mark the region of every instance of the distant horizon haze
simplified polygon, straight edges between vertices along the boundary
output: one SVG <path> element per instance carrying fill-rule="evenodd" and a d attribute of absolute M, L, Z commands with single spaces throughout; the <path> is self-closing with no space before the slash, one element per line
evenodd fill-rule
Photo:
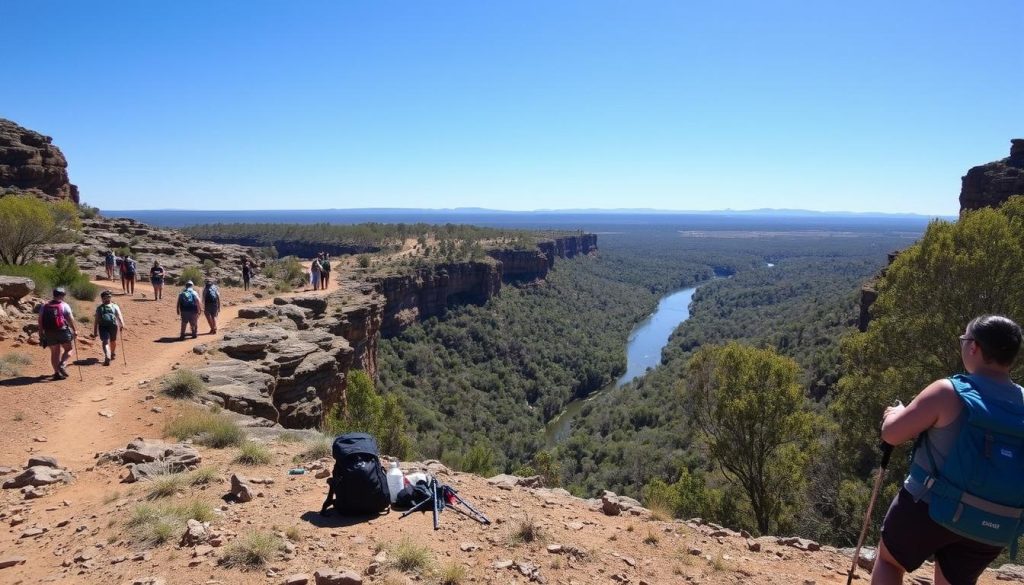
<path fill-rule="evenodd" d="M 244 3 L 49 0 L 41 3 L 8 2 L 2 11 L 6 44 L 22 48 L 5 61 L 10 90 L 5 92 L 0 116 L 52 137 L 68 159 L 70 176 L 86 202 L 104 209 L 395 208 L 590 209 L 638 208 L 691 210 L 780 208 L 954 216 L 961 177 L 970 167 L 1008 156 L 1010 139 L 1024 136 L 1020 99 L 1024 92 L 1024 53 L 1019 47 L 1024 1 L 991 0 L 981 9 L 974 3 L 872 0 L 846 4 L 813 0 L 687 3 L 674 0 L 523 0 L 416 2 L 412 3 L 254 0 Z"/>

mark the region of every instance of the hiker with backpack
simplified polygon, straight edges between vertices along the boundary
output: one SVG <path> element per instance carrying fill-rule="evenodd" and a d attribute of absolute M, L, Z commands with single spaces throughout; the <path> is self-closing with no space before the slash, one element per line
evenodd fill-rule
<path fill-rule="evenodd" d="M 162 290 L 164 281 L 165 271 L 161 264 L 160 265 L 159 260 L 154 260 L 153 266 L 151 268 L 150 273 L 150 278 L 154 293 L 154 300 L 158 300 L 162 299 Z"/>
<path fill-rule="evenodd" d="M 108 250 L 105 255 L 104 259 L 104 263 L 106 271 L 107 279 L 112 281 L 116 259 L 116 257 L 112 250 Z"/>
<path fill-rule="evenodd" d="M 122 293 L 126 294 L 127 292 L 126 276 L 125 261 L 125 257 L 119 256 L 115 256 L 115 263 L 120 281 L 122 286 Z"/>
<path fill-rule="evenodd" d="M 326 290 L 328 286 L 330 277 L 331 265 L 329 259 L 329 255 L 324 251 L 320 262 L 321 272 L 321 289 Z"/>
<path fill-rule="evenodd" d="M 1022 343 L 1022 329 L 1010 319 L 996 315 L 982 315 L 971 321 L 959 339 L 961 359 L 967 372 L 932 382 L 907 405 L 888 407 L 883 414 L 881 433 L 884 442 L 894 446 L 916 438 L 909 475 L 889 508 L 881 527 L 881 541 L 872 574 L 872 585 L 900 584 L 905 572 L 916 570 L 930 557 L 935 556 L 935 584 L 972 584 L 1007 545 L 1014 556 L 1018 538 L 1024 530 L 1020 520 L 1024 510 L 1024 464 L 1024 389 L 1012 381 L 1009 372 Z"/>
<path fill-rule="evenodd" d="M 125 326 L 122 313 L 118 305 L 111 302 L 112 294 L 108 289 L 101 293 L 101 303 L 97 306 L 94 317 L 94 326 L 92 335 L 93 339 L 99 335 L 101 341 L 104 358 L 103 366 L 109 366 L 111 360 L 115 359 L 119 332 L 123 332 Z"/>
<path fill-rule="evenodd" d="M 211 329 L 210 333 L 213 334 L 217 333 L 217 319 L 221 306 L 219 288 L 214 284 L 212 279 L 206 278 L 203 294 L 204 314 Z"/>
<path fill-rule="evenodd" d="M 181 324 L 179 340 L 184 340 L 185 336 L 186 326 L 190 326 L 193 340 L 197 337 L 198 323 L 198 316 L 202 308 L 199 296 L 193 288 L 195 284 L 190 280 L 185 283 L 185 289 L 179 293 L 176 306 L 176 310 L 181 320 Z"/>
<path fill-rule="evenodd" d="M 127 294 L 134 295 L 134 288 L 137 270 L 137 266 L 135 260 L 130 255 L 126 255 L 124 261 L 124 273 L 125 291 Z"/>
<path fill-rule="evenodd" d="M 65 288 L 58 287 L 53 290 L 53 299 L 41 307 L 37 324 L 40 332 L 40 342 L 43 348 L 50 348 L 51 364 L 54 372 L 53 379 L 60 380 L 68 377 L 66 365 L 72 350 L 72 343 L 77 334 L 72 308 L 64 301 L 66 294 Z"/>

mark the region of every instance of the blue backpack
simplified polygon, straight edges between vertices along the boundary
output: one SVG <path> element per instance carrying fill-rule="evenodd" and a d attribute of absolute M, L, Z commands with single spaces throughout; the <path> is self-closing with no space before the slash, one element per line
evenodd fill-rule
<path fill-rule="evenodd" d="M 185 289 L 179 295 L 179 307 L 181 311 L 193 312 L 198 310 L 198 306 L 196 293 L 189 289 Z"/>
<path fill-rule="evenodd" d="M 934 521 L 952 531 L 970 539 L 995 546 L 1009 546 L 1011 558 L 1016 558 L 1018 536 L 1024 535 L 1024 488 L 1024 406 L 992 399 L 984 400 L 967 375 L 956 375 L 949 378 L 962 402 L 967 416 L 956 440 L 941 470 L 937 469 L 926 433 L 921 434 L 915 447 L 924 446 L 933 472 L 929 473 L 916 464 L 912 466 L 911 473 L 921 480 L 930 493 L 929 514 Z"/>

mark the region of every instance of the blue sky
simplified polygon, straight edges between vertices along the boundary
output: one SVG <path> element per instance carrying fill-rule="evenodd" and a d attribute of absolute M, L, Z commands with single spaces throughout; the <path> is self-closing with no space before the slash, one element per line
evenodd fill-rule
<path fill-rule="evenodd" d="M 507 1 L 43 2 L 7 2 L 0 8 L 6 51 L 0 115 L 52 136 L 70 160 L 70 172 L 85 201 L 106 209 L 184 208 L 205 209 L 400 207 L 575 208 L 746 209 L 763 207 L 956 214 L 961 175 L 971 166 L 1007 156 L 1012 137 L 1024 137 L 1023 1 L 823 1 Z"/>

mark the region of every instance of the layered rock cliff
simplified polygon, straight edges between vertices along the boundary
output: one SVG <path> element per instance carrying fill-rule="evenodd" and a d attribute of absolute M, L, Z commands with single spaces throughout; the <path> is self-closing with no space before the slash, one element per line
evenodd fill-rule
<path fill-rule="evenodd" d="M 373 245 L 337 243 L 307 242 L 289 240 L 278 240 L 266 242 L 254 237 L 207 235 L 204 239 L 221 244 L 238 245 L 259 248 L 272 244 L 280 256 L 295 256 L 301 258 L 312 258 L 321 252 L 326 252 L 331 255 L 347 255 L 379 252 L 381 247 Z"/>
<path fill-rule="evenodd" d="M 961 212 L 988 207 L 997 207 L 1013 195 L 1024 195 L 1024 139 L 1012 139 L 1011 144 L 1010 157 L 973 167 L 962 178 L 962 187 L 959 200 Z"/>
<path fill-rule="evenodd" d="M 489 250 L 487 260 L 435 265 L 418 269 L 412 274 L 379 277 L 374 280 L 387 301 L 381 333 L 387 337 L 393 336 L 416 321 L 440 314 L 449 307 L 464 304 L 482 304 L 499 292 L 503 283 L 543 279 L 554 265 L 556 258 L 569 258 L 597 251 L 597 237 L 593 234 L 561 237 L 539 243 L 537 249 L 528 251 L 504 249 Z"/>
<path fill-rule="evenodd" d="M 67 168 L 67 161 L 60 149 L 52 144 L 52 138 L 23 127 L 9 120 L 0 118 L 0 194 L 25 192 L 49 199 L 67 199 L 79 204 L 79 194 L 77 186 L 70 183 Z"/>

